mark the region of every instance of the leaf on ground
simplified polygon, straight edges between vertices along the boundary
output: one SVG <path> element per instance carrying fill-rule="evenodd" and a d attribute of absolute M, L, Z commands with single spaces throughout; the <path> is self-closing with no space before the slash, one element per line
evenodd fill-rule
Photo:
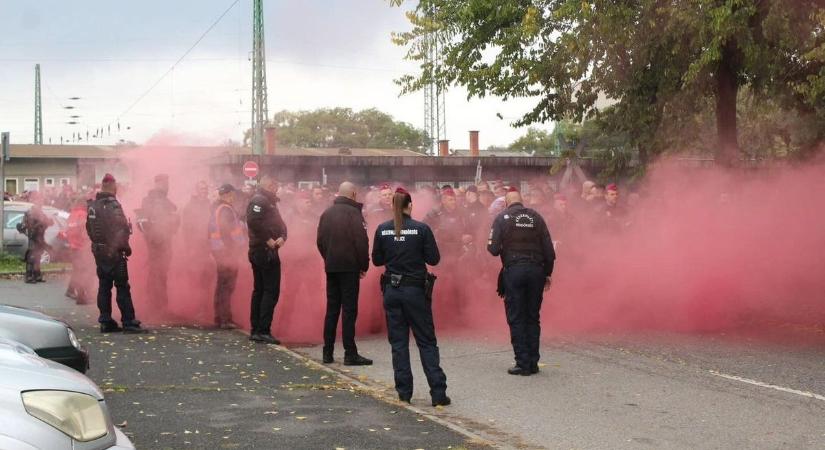
<path fill-rule="evenodd" d="M 123 428 L 127 427 L 128 424 L 126 420 L 125 420 L 120 424 L 115 425 L 119 428 Z"/>

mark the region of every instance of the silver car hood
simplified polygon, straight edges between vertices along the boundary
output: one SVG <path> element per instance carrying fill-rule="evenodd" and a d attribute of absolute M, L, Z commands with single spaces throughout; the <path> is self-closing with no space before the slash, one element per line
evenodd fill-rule
<path fill-rule="evenodd" d="M 21 342 L 29 347 L 37 349 L 71 346 L 67 331 L 68 325 L 61 321 L 42 313 L 28 309 L 4 305 L 0 305 L 0 337 L 2 337 Z"/>
<path fill-rule="evenodd" d="M 32 354 L 31 350 L 13 341 L 0 340 L 0 391 L 15 392 L 20 392 L 32 390 L 59 390 L 83 393 L 92 396 L 99 401 L 104 399 L 103 394 L 100 390 L 90 379 L 78 372 L 63 365 L 44 359 Z"/>

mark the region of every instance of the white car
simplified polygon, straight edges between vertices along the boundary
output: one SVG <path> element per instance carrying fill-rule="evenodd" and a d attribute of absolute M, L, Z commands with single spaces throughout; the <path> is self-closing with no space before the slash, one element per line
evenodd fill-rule
<path fill-rule="evenodd" d="M 39 449 L 64 450 L 134 449 L 133 445 L 121 431 L 114 426 L 101 391 L 90 379 L 78 372 L 60 364 L 39 357 L 29 348 L 15 341 L 0 338 L 0 450 L 34 450 Z"/>

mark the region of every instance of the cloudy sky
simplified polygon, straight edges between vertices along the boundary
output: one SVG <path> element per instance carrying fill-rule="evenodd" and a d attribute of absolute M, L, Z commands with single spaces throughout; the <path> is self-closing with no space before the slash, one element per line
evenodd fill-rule
<path fill-rule="evenodd" d="M 0 0 L 4 20 L 0 45 L 0 130 L 11 131 L 13 143 L 33 142 L 34 104 L 34 64 L 41 64 L 44 142 L 64 140 L 111 124 L 112 132 L 90 142 L 109 145 L 121 139 L 143 142 L 160 133 L 174 133 L 190 143 L 217 144 L 229 138 L 239 140 L 251 121 L 251 42 L 252 0 L 240 0 L 180 64 L 140 99 L 234 0 L 150 0 L 132 1 L 86 0 L 77 3 L 63 0 Z M 265 0 L 265 16 L 269 111 L 313 109 L 323 107 L 377 108 L 416 126 L 423 127 L 423 94 L 417 93 L 401 97 L 393 80 L 417 67 L 403 60 L 404 50 L 391 43 L 390 33 L 410 28 L 402 9 L 390 7 L 386 0 Z M 467 130 L 481 129 L 481 145 L 507 144 L 524 132 L 509 125 L 530 107 L 528 101 L 503 101 L 494 98 L 467 101 L 465 92 L 455 88 L 447 96 L 447 129 L 454 148 L 468 148 Z"/>

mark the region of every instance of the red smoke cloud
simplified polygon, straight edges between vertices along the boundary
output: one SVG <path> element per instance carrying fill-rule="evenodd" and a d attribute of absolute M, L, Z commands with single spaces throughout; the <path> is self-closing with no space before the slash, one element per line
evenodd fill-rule
<path fill-rule="evenodd" d="M 660 166 L 652 170 L 643 185 L 641 201 L 633 207 L 622 231 L 593 230 L 584 216 L 578 219 L 584 231 L 578 238 L 560 244 L 552 288 L 545 296 L 542 314 L 543 334 L 621 332 L 652 330 L 695 332 L 738 328 L 745 324 L 766 324 L 778 321 L 825 324 L 825 210 L 816 192 L 825 175 L 825 166 L 774 169 L 748 173 Z M 169 282 L 170 313 L 153 310 L 146 296 L 148 258 L 142 236 L 137 230 L 132 238 L 134 253 L 129 265 L 137 316 L 152 326 L 164 323 L 211 325 L 215 266 L 207 252 L 195 258 L 182 237 L 200 235 L 206 248 L 206 224 L 200 229 L 180 229 L 174 240 L 174 253 Z M 439 279 L 433 304 L 437 329 L 474 335 L 507 335 L 502 301 L 494 292 L 499 263 L 485 251 L 486 242 L 477 242 L 479 252 L 474 258 L 433 268 Z M 299 226 L 285 213 L 290 236 L 282 252 L 282 287 L 272 333 L 287 342 L 321 342 L 325 306 L 325 278 L 322 262 L 315 246 L 315 227 Z M 182 211 L 198 180 L 208 180 L 211 186 L 236 180 L 209 180 L 208 153 L 170 148 L 170 139 L 150 143 L 122 157 L 131 181 L 120 197 L 131 220 L 158 172 L 170 174 L 170 197 Z M 361 335 L 382 333 L 385 327 L 378 279 L 381 269 L 372 267 L 362 283 L 357 331 Z M 235 322 L 248 329 L 251 280 L 249 264 L 245 257 L 239 261 L 240 273 L 232 307 Z M 414 194 L 414 217 L 422 219 L 433 202 L 425 194 Z M 547 220 L 553 234 L 553 220 Z"/>

